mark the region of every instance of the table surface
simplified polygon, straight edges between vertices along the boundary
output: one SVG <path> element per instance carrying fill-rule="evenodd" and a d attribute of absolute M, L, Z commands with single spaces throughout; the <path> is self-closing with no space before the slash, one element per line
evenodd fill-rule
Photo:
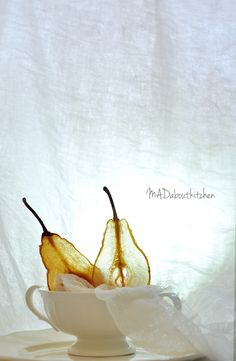
<path fill-rule="evenodd" d="M 73 343 L 75 339 L 74 337 L 61 332 L 57 332 L 51 329 L 27 331 L 18 332 L 7 335 L 0 336 L 0 361 L 36 361 L 34 360 L 42 361 L 69 361 L 73 360 L 78 361 L 94 361 L 95 357 L 83 357 L 69 356 L 67 352 L 69 346 Z M 200 358 L 195 355 L 184 355 L 180 356 L 172 355 L 155 355 L 138 348 L 136 354 L 128 356 L 120 356 L 104 358 L 98 357 L 99 361 L 156 361 L 181 361 L 197 359 L 200 361 L 210 361 L 206 358 Z"/>

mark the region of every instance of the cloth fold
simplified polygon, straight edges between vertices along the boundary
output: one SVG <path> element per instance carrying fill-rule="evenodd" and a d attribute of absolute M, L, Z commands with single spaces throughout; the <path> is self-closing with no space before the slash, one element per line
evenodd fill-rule
<path fill-rule="evenodd" d="M 231 273 L 219 272 L 218 276 L 204 287 L 197 290 L 187 298 L 182 300 L 182 308 L 175 307 L 173 302 L 168 301 L 166 297 L 161 296 L 167 292 L 171 294 L 171 287 L 164 289 L 158 286 L 146 286 L 131 288 L 121 288 L 109 289 L 104 285 L 97 287 L 95 290 L 97 297 L 105 301 L 110 312 L 120 330 L 129 337 L 136 346 L 142 347 L 151 352 L 156 353 L 164 353 L 167 351 L 178 355 L 194 352 L 202 354 L 206 356 L 213 361 L 226 361 L 233 360 L 233 332 L 234 328 L 233 297 L 233 288 L 228 288 L 233 281 L 233 264 L 231 261 Z M 228 281 L 225 280 L 227 274 Z"/>
<path fill-rule="evenodd" d="M 189 354 L 202 354 L 214 361 L 227 361 L 232 359 L 233 353 L 233 303 L 233 289 L 229 288 L 231 280 L 229 275 L 226 283 L 225 277 L 226 273 L 221 270 L 214 280 L 195 292 L 186 299 L 181 300 L 171 287 L 162 287 L 157 285 L 116 288 L 104 284 L 95 288 L 85 280 L 75 275 L 69 274 L 62 274 L 57 277 L 58 291 L 79 292 L 87 288 L 93 288 L 97 297 L 105 302 L 110 313 L 121 332 L 127 336 L 136 347 L 141 347 L 152 353 L 179 356 Z M 227 264 L 228 272 L 233 266 L 233 262 Z M 233 280 L 233 272 L 231 277 Z"/>

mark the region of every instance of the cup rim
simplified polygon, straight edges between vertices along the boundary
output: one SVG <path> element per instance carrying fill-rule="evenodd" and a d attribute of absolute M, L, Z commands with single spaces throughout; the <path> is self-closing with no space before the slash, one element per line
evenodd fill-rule
<path fill-rule="evenodd" d="M 69 295 L 71 294 L 75 295 L 82 294 L 95 294 L 95 288 L 82 288 L 77 291 L 65 291 L 49 290 L 44 286 L 43 288 L 43 286 L 39 288 L 39 292 L 41 293 L 56 294 L 61 294 L 65 295 L 65 294 Z"/>

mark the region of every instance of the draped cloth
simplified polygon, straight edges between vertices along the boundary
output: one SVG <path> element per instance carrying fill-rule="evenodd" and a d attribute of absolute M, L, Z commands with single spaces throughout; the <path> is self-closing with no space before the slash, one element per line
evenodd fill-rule
<path fill-rule="evenodd" d="M 67 238 L 93 262 L 99 250 L 106 222 L 111 216 L 110 207 L 102 189 L 104 185 L 108 186 L 114 197 L 119 218 L 127 218 L 137 242 L 149 259 L 152 272 L 152 285 L 171 288 L 179 295 L 198 331 L 203 336 L 207 354 L 221 361 L 231 361 L 233 356 L 235 215 L 235 145 L 236 128 L 235 117 L 235 26 L 236 3 L 231 0 L 194 1 L 190 0 L 111 1 L 107 0 L 57 1 L 8 0 L 0 2 L 0 68 L 1 72 L 0 169 L 0 287 L 0 334 L 19 330 L 45 327 L 44 323 L 33 318 L 24 303 L 25 290 L 32 284 L 46 284 L 45 271 L 38 252 L 40 241 L 40 226 L 24 207 L 20 199 L 25 196 L 30 204 L 36 209 L 50 230 Z M 195 348 L 201 347 L 196 337 Z M 113 306 L 118 305 L 114 295 Z M 194 195 L 188 198 L 185 193 Z"/>

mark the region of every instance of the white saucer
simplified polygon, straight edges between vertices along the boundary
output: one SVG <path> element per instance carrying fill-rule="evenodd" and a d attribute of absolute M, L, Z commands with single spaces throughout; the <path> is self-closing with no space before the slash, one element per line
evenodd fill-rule
<path fill-rule="evenodd" d="M 43 361 L 93 361 L 97 359 L 93 357 L 77 357 L 68 355 L 67 352 L 68 347 L 72 344 L 74 340 L 73 336 L 67 335 L 61 332 L 57 332 L 52 329 L 44 329 L 46 330 L 28 331 L 18 332 L 0 337 L 0 360 L 3 361 L 36 361 L 34 360 Z M 195 354 L 178 356 L 176 355 L 155 355 L 147 352 L 141 349 L 137 349 L 136 355 L 117 357 L 96 358 L 100 361 L 177 361 L 194 360 L 199 359 L 200 356 Z"/>

